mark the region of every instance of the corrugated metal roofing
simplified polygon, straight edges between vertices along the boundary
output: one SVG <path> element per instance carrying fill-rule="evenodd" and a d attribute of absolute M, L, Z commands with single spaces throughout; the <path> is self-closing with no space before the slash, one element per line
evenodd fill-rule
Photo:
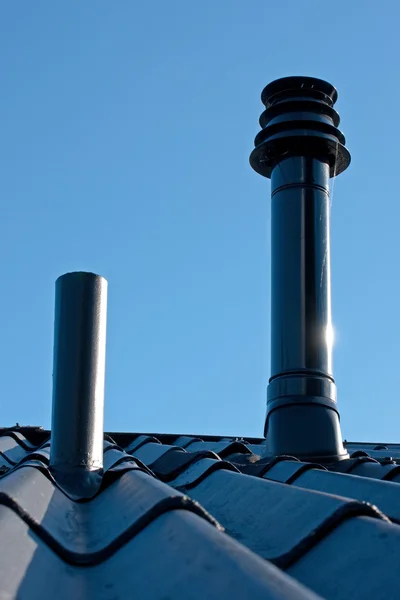
<path fill-rule="evenodd" d="M 116 433 L 106 434 L 104 444 L 104 474 L 101 489 L 91 498 L 77 497 L 55 482 L 49 470 L 49 432 L 36 428 L 0 429 L 0 598 L 21 598 L 29 600 L 40 597 L 117 599 L 143 597 L 156 600 L 179 598 L 198 600 L 205 598 L 281 598 L 378 599 L 397 598 L 400 584 L 400 445 L 346 443 L 350 458 L 329 468 L 283 456 L 271 460 L 266 456 L 264 439 L 239 440 L 231 438 Z"/>

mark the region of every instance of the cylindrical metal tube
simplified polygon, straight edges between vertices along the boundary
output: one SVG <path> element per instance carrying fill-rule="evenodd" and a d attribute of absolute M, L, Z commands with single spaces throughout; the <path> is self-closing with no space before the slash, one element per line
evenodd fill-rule
<path fill-rule="evenodd" d="M 271 379 L 281 375 L 306 373 L 332 377 L 332 334 L 331 311 L 329 225 L 330 215 L 329 184 L 329 163 L 309 156 L 293 156 L 280 161 L 271 173 L 271 193 L 272 197 L 271 220 L 272 263 L 271 332 Z"/>
<path fill-rule="evenodd" d="M 103 435 L 106 331 L 107 291 L 107 282 L 103 277 L 90 273 L 76 272 L 65 274 L 57 279 L 56 286 L 54 347 L 52 424 L 50 466 L 58 471 L 72 472 L 78 468 L 88 471 L 100 471 L 103 466 Z"/>
<path fill-rule="evenodd" d="M 329 179 L 344 171 L 350 163 L 350 155 L 345 146 L 345 137 L 338 127 L 341 119 L 333 107 L 337 99 L 337 91 L 331 84 L 319 79 L 303 77 L 287 77 L 271 83 L 262 91 L 262 101 L 266 107 L 260 118 L 261 131 L 255 137 L 255 147 L 250 158 L 251 165 L 259 173 L 271 179 L 272 207 L 271 211 L 272 245 L 271 316 L 271 373 L 267 396 L 267 414 L 265 424 L 266 443 L 271 455 L 292 455 L 304 459 L 327 463 L 347 457 L 342 443 L 332 366 L 333 329 L 331 319 L 330 218 Z"/>

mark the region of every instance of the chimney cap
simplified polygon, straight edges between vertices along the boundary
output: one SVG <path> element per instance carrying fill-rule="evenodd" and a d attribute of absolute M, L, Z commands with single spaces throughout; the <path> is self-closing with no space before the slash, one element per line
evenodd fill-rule
<path fill-rule="evenodd" d="M 301 96 L 313 96 L 328 103 L 332 107 L 338 99 L 338 93 L 335 87 L 328 82 L 318 78 L 302 76 L 290 76 L 275 80 L 267 85 L 263 90 L 261 96 L 262 102 L 267 108 L 282 99 L 282 95 L 288 94 L 290 98 L 294 95 Z"/>
<path fill-rule="evenodd" d="M 350 163 L 350 154 L 345 145 L 345 137 L 338 128 L 340 118 L 333 106 L 337 99 L 338 95 L 335 87 L 326 81 L 311 77 L 294 76 L 281 78 L 270 83 L 263 90 L 261 98 L 266 108 L 260 118 L 261 131 L 256 135 L 254 143 L 255 147 L 250 156 L 250 163 L 254 171 L 270 179 L 273 169 L 284 157 L 310 155 L 329 163 L 330 177 L 334 177 L 344 171 Z"/>

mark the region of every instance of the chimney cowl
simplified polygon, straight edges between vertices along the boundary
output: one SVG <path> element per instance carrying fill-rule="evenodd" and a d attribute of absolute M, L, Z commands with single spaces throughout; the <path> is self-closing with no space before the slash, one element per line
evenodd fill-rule
<path fill-rule="evenodd" d="M 348 457 L 343 447 L 332 367 L 333 330 L 331 317 L 330 216 L 329 179 L 344 171 L 350 163 L 350 155 L 345 146 L 345 137 L 338 127 L 341 118 L 333 107 L 337 99 L 337 90 L 327 82 L 312 77 L 287 77 L 272 82 L 263 90 L 261 98 L 266 108 L 260 118 L 261 131 L 255 137 L 255 147 L 250 157 L 250 164 L 256 172 L 271 179 L 271 252 L 272 256 L 271 287 L 271 375 L 268 388 L 265 430 L 267 447 L 271 455 L 289 454 L 302 459 L 328 463 Z"/>
<path fill-rule="evenodd" d="M 265 87 L 261 95 L 262 101 L 266 108 L 260 117 L 261 130 L 255 138 L 255 147 L 250 157 L 251 166 L 260 174 L 270 178 L 273 169 L 285 156 L 304 155 L 319 157 L 324 156 L 330 167 L 330 177 L 336 176 L 345 170 L 350 162 L 350 154 L 345 147 L 345 137 L 339 129 L 340 117 L 333 107 L 338 97 L 336 88 L 327 82 L 316 78 L 294 76 L 276 80 Z"/>

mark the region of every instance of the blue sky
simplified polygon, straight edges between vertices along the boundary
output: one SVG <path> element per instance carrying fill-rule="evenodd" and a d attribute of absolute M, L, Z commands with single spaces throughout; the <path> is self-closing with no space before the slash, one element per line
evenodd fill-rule
<path fill-rule="evenodd" d="M 70 0 L 66 3 L 25 0 L 3 3 L 0 9 L 0 173 L 1 210 L 0 231 L 1 279 L 0 309 L 1 425 L 24 424 L 50 426 L 54 297 L 55 278 L 72 270 L 89 270 L 104 275 L 109 281 L 107 368 L 105 429 L 254 436 L 262 435 L 270 364 L 270 219 L 269 182 L 253 172 L 247 163 L 261 112 L 260 91 L 272 79 L 288 75 L 310 75 L 327 79 L 339 89 L 338 109 L 353 161 L 349 169 L 335 181 L 332 210 L 333 315 L 336 334 L 334 365 L 344 438 L 355 441 L 400 441 L 398 388 L 400 355 L 400 297 L 398 157 L 400 79 L 398 73 L 399 40 L 398 31 L 399 9 L 394 1 L 380 12 L 375 1 L 359 3 L 283 0 L 279 2 L 224 0 L 151 2 Z"/>

